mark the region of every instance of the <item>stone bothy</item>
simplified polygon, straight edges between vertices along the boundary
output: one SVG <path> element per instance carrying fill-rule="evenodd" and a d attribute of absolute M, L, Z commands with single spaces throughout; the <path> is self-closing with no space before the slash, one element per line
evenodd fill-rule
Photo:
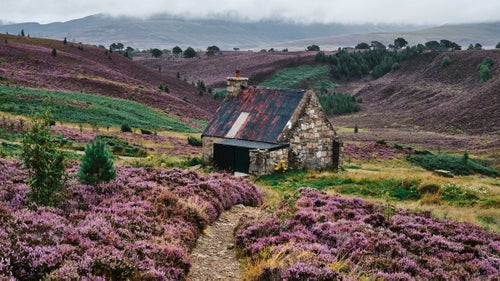
<path fill-rule="evenodd" d="M 260 175 L 273 173 L 276 164 L 283 160 L 288 169 L 341 167 L 342 144 L 313 91 L 290 89 L 277 89 L 248 87 L 248 78 L 240 78 L 237 72 L 236 77 L 228 77 L 227 96 L 215 114 L 214 118 L 202 134 L 203 150 L 203 162 L 207 165 L 212 165 L 216 168 L 231 171 Z"/>

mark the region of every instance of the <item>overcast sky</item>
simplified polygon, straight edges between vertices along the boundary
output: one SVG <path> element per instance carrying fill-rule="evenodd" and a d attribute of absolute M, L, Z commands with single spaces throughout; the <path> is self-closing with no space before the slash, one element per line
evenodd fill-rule
<path fill-rule="evenodd" d="M 191 18 L 210 18 L 221 16 L 253 21 L 263 19 L 281 19 L 304 22 L 379 23 L 440 24 L 500 21 L 500 0 L 494 0 L 128 0 L 0 0 L 0 19 L 4 22 L 35 22 L 46 23 L 69 20 L 99 13 L 105 13 L 113 15 L 127 15 L 141 17 L 146 17 L 153 14 L 166 13 L 185 16 Z"/>

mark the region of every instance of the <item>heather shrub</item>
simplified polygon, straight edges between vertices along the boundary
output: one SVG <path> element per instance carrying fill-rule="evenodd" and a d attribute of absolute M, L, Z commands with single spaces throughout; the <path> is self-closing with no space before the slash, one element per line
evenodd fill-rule
<path fill-rule="evenodd" d="M 39 205 L 53 206 L 57 205 L 59 197 L 63 191 L 64 187 L 65 167 L 65 154 L 60 148 L 59 144 L 52 135 L 50 125 L 52 118 L 50 110 L 46 110 L 43 114 L 36 117 L 32 120 L 32 125 L 23 136 L 22 145 L 22 156 L 23 164 L 29 172 L 29 184 L 31 188 L 29 195 L 30 200 Z"/>
<path fill-rule="evenodd" d="M 496 278 L 499 273 L 499 260 L 491 257 L 497 256 L 500 251 L 499 234 L 488 232 L 478 227 L 462 223 L 436 220 L 427 212 L 415 213 L 354 198 L 344 198 L 308 188 L 304 188 L 299 190 L 294 209 L 290 209 L 286 201 L 281 202 L 272 216 L 251 221 L 240 221 L 236 231 L 236 244 L 249 261 L 249 280 L 336 280 L 345 279 L 388 280 L 446 280 L 451 279 L 476 280 Z M 287 215 L 283 216 L 283 209 L 289 210 Z M 391 209 L 391 216 L 386 215 L 388 209 Z"/>
<path fill-rule="evenodd" d="M 94 185 L 103 182 L 108 182 L 116 177 L 116 171 L 112 159 L 112 155 L 109 151 L 105 141 L 102 140 L 100 136 L 96 136 L 95 140 L 91 140 L 86 146 L 85 153 L 82 158 L 78 174 L 79 181 L 84 184 L 89 184 Z"/>
<path fill-rule="evenodd" d="M 78 184 L 73 180 L 61 200 L 61 208 L 43 207 L 31 208 L 27 199 L 28 187 L 23 183 L 28 175 L 17 162 L 0 159 L 0 256 L 0 279 L 27 280 L 184 280 L 190 268 L 189 253 L 205 226 L 215 221 L 221 212 L 236 204 L 257 205 L 262 203 L 262 196 L 255 186 L 243 179 L 237 179 L 225 174 L 203 175 L 190 171 L 143 168 L 118 167 L 115 180 L 95 186 Z M 78 167 L 74 165 L 69 170 L 74 177 Z"/>

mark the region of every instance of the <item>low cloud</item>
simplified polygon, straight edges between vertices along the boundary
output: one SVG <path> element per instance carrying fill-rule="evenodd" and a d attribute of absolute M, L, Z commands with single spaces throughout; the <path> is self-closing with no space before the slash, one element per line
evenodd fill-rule
<path fill-rule="evenodd" d="M 27 0 L 2 0 L 0 15 L 0 20 L 12 22 L 37 22 L 46 23 L 58 21 L 65 21 L 94 14 L 103 13 L 116 16 L 121 15 L 133 16 L 142 18 L 164 13 L 190 18 L 228 18 L 245 21 L 274 20 L 280 20 L 309 23 L 315 22 L 326 23 L 336 22 L 343 23 L 382 23 L 437 24 L 494 21 L 500 20 L 500 1 L 482 0 L 475 1 L 465 0 L 428 0 L 412 1 L 390 0 L 360 0 L 356 1 L 346 0 L 311 0 L 307 1 L 285 0 L 248 0 L 244 1 L 224 0 L 207 0 L 203 1 L 195 0 L 170 1 L 152 0 L 105 0 L 68 1 L 50 0 L 31 1 Z"/>

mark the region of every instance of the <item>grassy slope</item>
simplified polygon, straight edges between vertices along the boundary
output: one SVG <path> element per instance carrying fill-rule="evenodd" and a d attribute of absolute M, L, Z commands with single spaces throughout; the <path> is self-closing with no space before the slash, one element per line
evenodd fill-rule
<path fill-rule="evenodd" d="M 302 86 L 306 84 L 314 84 L 314 82 L 324 79 L 328 79 L 329 74 L 329 70 L 328 66 L 317 66 L 303 65 L 298 67 L 290 68 L 283 69 L 279 71 L 273 76 L 260 84 L 261 86 L 275 88 L 296 88 Z"/>
<path fill-rule="evenodd" d="M 139 128 L 151 128 L 168 129 L 183 132 L 194 132 L 199 131 L 165 114 L 133 101 L 71 92 L 62 92 L 38 90 L 33 90 L 15 87 L 0 85 L 0 111 L 9 112 L 13 114 L 28 115 L 42 111 L 49 106 L 56 120 L 60 121 L 76 123 L 87 123 L 102 126 L 119 126 L 123 124 L 127 124 L 132 127 Z"/>

